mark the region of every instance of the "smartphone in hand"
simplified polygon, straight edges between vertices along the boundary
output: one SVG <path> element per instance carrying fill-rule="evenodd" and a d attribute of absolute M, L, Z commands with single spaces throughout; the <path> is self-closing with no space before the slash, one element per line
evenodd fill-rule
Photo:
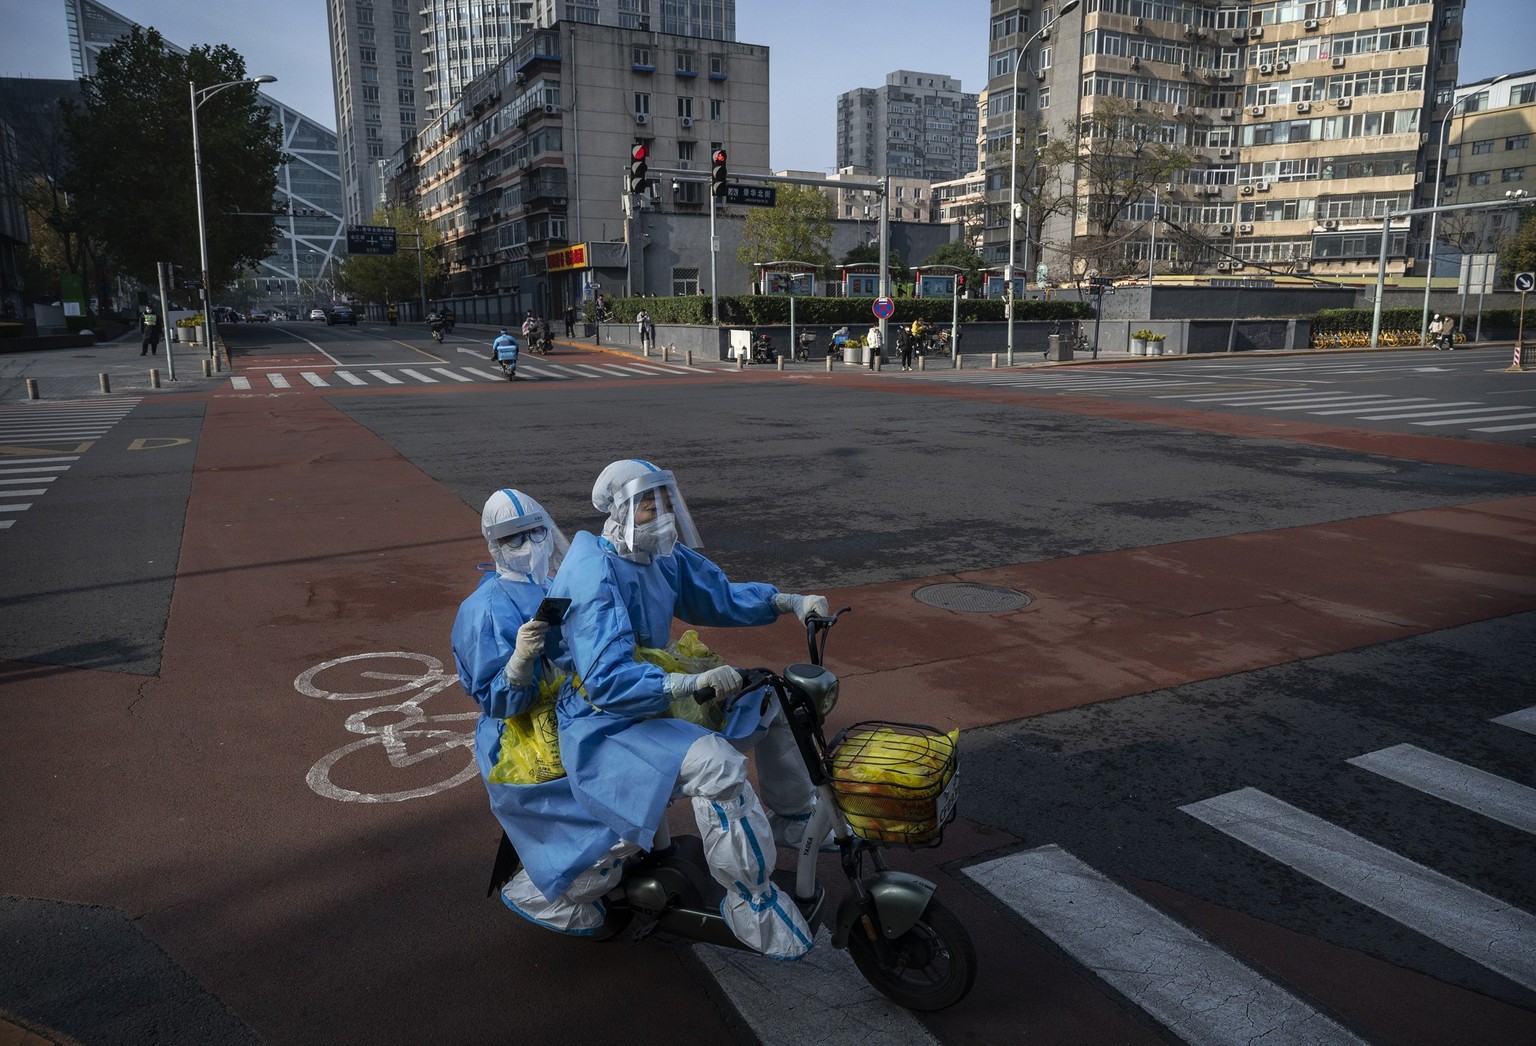
<path fill-rule="evenodd" d="M 561 623 L 572 602 L 570 598 L 546 597 L 541 602 L 535 614 L 533 619 L 553 625 L 557 625 Z"/>

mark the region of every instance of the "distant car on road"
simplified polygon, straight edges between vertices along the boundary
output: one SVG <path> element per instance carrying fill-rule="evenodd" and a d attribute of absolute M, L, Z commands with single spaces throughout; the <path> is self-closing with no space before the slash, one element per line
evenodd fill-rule
<path fill-rule="evenodd" d="M 248 322 L 268 322 L 270 318 L 268 314 L 264 311 L 258 310 L 253 310 L 247 316 Z"/>
<path fill-rule="evenodd" d="M 327 325 L 335 325 L 345 323 L 353 326 L 357 326 L 357 318 L 355 313 L 349 305 L 343 304 L 332 305 L 327 318 Z"/>
<path fill-rule="evenodd" d="M 326 310 L 320 307 L 315 307 L 310 310 L 308 317 L 309 320 L 314 321 L 327 322 L 328 319 Z"/>

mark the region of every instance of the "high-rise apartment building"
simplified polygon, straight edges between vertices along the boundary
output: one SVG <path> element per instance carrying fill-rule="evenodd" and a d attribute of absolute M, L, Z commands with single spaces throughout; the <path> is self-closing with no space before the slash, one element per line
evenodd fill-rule
<path fill-rule="evenodd" d="M 314 284 L 345 246 L 340 175 L 337 166 L 337 137 L 327 127 L 263 93 L 271 122 L 281 130 L 281 148 L 292 160 L 277 167 L 277 210 L 290 212 L 277 220 L 278 239 L 273 252 L 256 265 L 256 289 L 273 300 L 302 300 L 316 296 Z M 95 75 L 98 52 L 136 27 L 133 21 L 94 0 L 66 0 L 66 18 L 76 78 Z M 167 40 L 166 45 L 181 54 L 185 51 Z M 205 156 L 205 164 L 215 161 Z"/>
<path fill-rule="evenodd" d="M 372 216 L 381 196 L 383 163 L 422 129 L 449 111 L 472 83 L 494 71 L 532 30 L 550 28 L 560 21 L 728 41 L 735 39 L 735 0 L 326 0 L 327 5 L 341 168 L 347 221 L 360 224 Z"/>
<path fill-rule="evenodd" d="M 1435 155 L 1444 157 L 1440 181 L 1443 203 L 1472 203 L 1512 197 L 1522 192 L 1527 200 L 1536 196 L 1536 69 L 1460 85 L 1456 90 L 1457 105 L 1430 129 Z M 1531 210 L 1523 207 L 1442 214 L 1437 230 L 1436 276 L 1455 275 L 1466 255 L 1493 251 L 1501 238 L 1514 232 Z"/>
<path fill-rule="evenodd" d="M 985 152 L 990 206 L 985 241 L 988 261 L 1000 265 L 1009 257 L 1012 127 L 1023 127 L 1017 152 L 1021 171 L 1040 145 L 1096 113 L 1119 112 L 1120 130 L 1193 152 L 1192 164 L 1125 204 L 1108 203 L 1080 167 L 1062 180 L 1077 191 L 1076 203 L 1044 218 L 1042 229 L 1014 223 L 1015 235 L 1058 273 L 1084 268 L 1084 244 L 1097 237 L 1096 253 L 1119 272 L 1145 272 L 1153 242 L 1149 226 L 1160 213 L 1185 233 L 1156 237 L 1156 271 L 1239 271 L 1246 265 L 1338 275 L 1375 274 L 1385 214 L 1429 203 L 1434 161 L 1431 130 L 1453 102 L 1464 0 L 1089 0 L 1054 22 L 1055 5 L 1022 0 L 991 0 L 989 103 Z M 1427 252 L 1426 219 L 1393 219 L 1388 235 L 1388 274 L 1411 272 Z M 1028 214 L 1030 177 L 1016 179 Z"/>
<path fill-rule="evenodd" d="M 857 88 L 838 97 L 836 156 L 837 168 L 860 167 L 875 175 L 941 181 L 957 178 L 976 167 L 977 95 L 963 92 L 960 81 L 947 76 L 901 69 L 888 74 L 882 88 Z"/>

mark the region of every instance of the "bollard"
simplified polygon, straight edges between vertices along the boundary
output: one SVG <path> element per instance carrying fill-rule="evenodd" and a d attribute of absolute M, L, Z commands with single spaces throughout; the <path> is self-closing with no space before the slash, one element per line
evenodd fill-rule
<path fill-rule="evenodd" d="M 782 356 L 778 356 L 776 359 L 776 369 L 781 372 L 784 370 L 784 360 Z"/>
<path fill-rule="evenodd" d="M 954 363 L 953 365 L 956 370 L 962 369 L 962 359 L 961 354 L 959 354 L 957 350 L 954 355 Z"/>
<path fill-rule="evenodd" d="M 826 371 L 830 373 L 833 369 L 833 361 L 830 355 L 826 359 Z"/>
<path fill-rule="evenodd" d="M 993 353 L 991 356 L 991 369 L 997 369 L 999 361 L 999 354 Z"/>
<path fill-rule="evenodd" d="M 691 368 L 693 365 L 693 354 L 691 348 L 685 352 L 686 360 L 686 366 Z"/>
<path fill-rule="evenodd" d="M 26 384 L 27 400 L 37 400 L 40 398 L 36 379 L 26 379 Z"/>
<path fill-rule="evenodd" d="M 662 359 L 664 363 L 669 362 L 671 345 L 662 346 Z"/>
<path fill-rule="evenodd" d="M 202 376 L 206 378 L 211 376 L 212 371 L 211 366 L 211 361 L 206 358 L 201 361 Z"/>
<path fill-rule="evenodd" d="M 160 379 L 160 373 L 158 369 L 152 368 L 150 371 L 150 379 L 151 387 L 158 390 L 161 386 Z"/>
<path fill-rule="evenodd" d="M 105 394 L 110 394 L 111 390 L 110 385 L 110 379 L 108 373 L 102 372 L 98 374 L 100 391 Z"/>
<path fill-rule="evenodd" d="M 883 356 L 877 355 L 874 358 L 874 371 L 878 373 L 883 369 Z"/>
<path fill-rule="evenodd" d="M 744 370 L 747 363 L 746 356 L 742 356 L 738 358 L 738 370 Z"/>
<path fill-rule="evenodd" d="M 917 360 L 917 371 L 925 371 L 926 356 L 920 355 Z"/>

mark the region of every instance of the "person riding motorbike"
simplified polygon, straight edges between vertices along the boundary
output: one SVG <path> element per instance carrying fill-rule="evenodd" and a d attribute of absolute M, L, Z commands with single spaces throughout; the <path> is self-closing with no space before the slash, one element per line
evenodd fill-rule
<path fill-rule="evenodd" d="M 445 328 L 448 333 L 452 333 L 456 322 L 456 317 L 451 307 L 446 307 L 443 311 L 443 320 Z"/>
<path fill-rule="evenodd" d="M 398 322 L 398 309 L 392 304 L 387 307 L 387 318 L 389 325 L 396 326 Z"/>
<path fill-rule="evenodd" d="M 440 313 L 433 311 L 428 316 L 428 324 L 432 337 L 439 343 L 443 343 L 444 325 L 444 320 Z"/>
<path fill-rule="evenodd" d="M 534 346 L 540 355 L 548 355 L 552 347 L 553 337 L 551 327 L 547 319 L 541 316 L 538 320 Z"/>
<path fill-rule="evenodd" d="M 482 709 L 474 732 L 474 750 L 493 813 L 521 859 L 521 866 L 501 888 L 500 898 L 511 911 L 536 924 L 574 935 L 600 936 L 606 913 L 596 898 L 611 885 L 600 877 L 588 882 L 589 870 L 619 843 L 618 837 L 576 802 L 567 777 L 528 781 L 498 769 L 504 740 L 514 728 L 513 717 L 528 716 L 540 702 L 541 688 L 553 689 L 556 669 L 543 654 L 551 625 L 534 618 L 569 544 L 546 510 L 526 493 L 511 488 L 493 492 L 484 505 L 480 526 L 493 562 L 481 565 L 482 576 L 474 592 L 460 605 L 450 634 L 455 664 L 463 688 Z"/>
<path fill-rule="evenodd" d="M 804 331 L 797 337 L 798 345 L 795 355 L 796 361 L 809 361 L 810 355 L 810 349 L 815 340 L 815 335 L 808 331 Z"/>
<path fill-rule="evenodd" d="M 520 380 L 516 373 L 519 351 L 519 345 L 503 326 L 493 342 L 491 348 L 491 358 L 497 362 L 509 380 Z"/>
<path fill-rule="evenodd" d="M 592 492 L 593 507 L 608 514 L 601 536 L 578 533 L 550 591 L 573 601 L 561 629 L 562 648 L 555 661 L 567 675 L 557 706 L 562 757 L 578 802 L 635 851 L 650 848 L 671 798 L 690 798 L 712 876 L 727 891 L 720 913 L 740 942 L 771 957 L 796 960 L 812 946 L 810 932 L 796 905 L 769 879 L 774 864 L 762 845 L 770 836 L 780 845 L 799 846 L 814 808 L 814 790 L 778 702 L 763 703 L 756 692 L 736 701 L 744 683 L 736 670 L 726 665 L 698 673 L 672 673 L 634 655 L 637 647 L 665 647 L 674 617 L 699 626 L 765 625 L 787 611 L 800 618 L 828 612 L 825 597 L 787 594 L 763 583 L 735 584 L 697 550 L 700 540 L 672 474 L 644 460 L 612 462 L 598 477 Z M 724 726 L 719 732 L 685 719 L 661 717 L 677 702 L 711 689 L 726 703 Z M 756 749 L 763 802 L 747 780 L 744 748 Z"/>

